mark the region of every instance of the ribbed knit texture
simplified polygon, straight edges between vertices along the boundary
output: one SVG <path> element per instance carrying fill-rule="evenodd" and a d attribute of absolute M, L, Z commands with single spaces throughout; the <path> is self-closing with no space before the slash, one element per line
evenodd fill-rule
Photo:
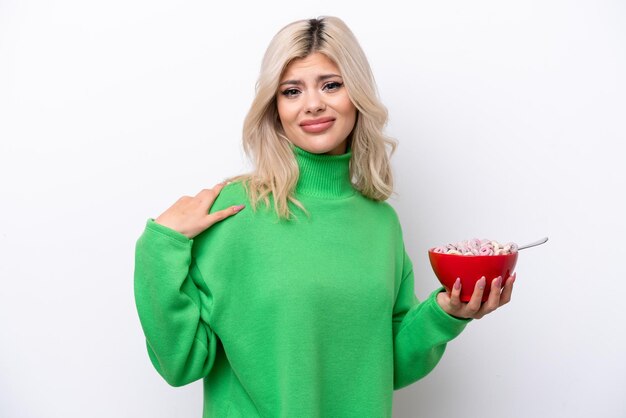
<path fill-rule="evenodd" d="M 392 391 L 408 385 L 429 373 L 441 358 L 447 343 L 458 335 L 468 322 L 446 314 L 435 301 L 438 288 L 422 304 L 415 298 L 412 263 L 405 250 L 397 214 L 388 203 L 368 200 L 351 186 L 349 174 L 350 151 L 339 156 L 317 155 L 293 146 L 300 170 L 296 194 L 311 216 L 307 216 L 294 206 L 298 218 L 279 221 L 271 206 L 252 210 L 242 185 L 236 182 L 225 186 L 209 212 L 240 204 L 249 205 L 243 211 L 212 226 L 192 240 L 150 218 L 136 244 L 135 269 L 135 299 L 151 362 L 162 377 L 175 387 L 204 378 L 204 418 L 213 417 L 341 417 L 392 417 Z"/>
<path fill-rule="evenodd" d="M 326 155 L 314 154 L 295 146 L 293 147 L 300 170 L 300 174 L 296 190 L 301 194 L 328 199 L 349 197 L 357 192 L 352 185 L 349 172 L 349 162 L 352 155 L 351 149 L 346 154 L 338 155 Z"/>

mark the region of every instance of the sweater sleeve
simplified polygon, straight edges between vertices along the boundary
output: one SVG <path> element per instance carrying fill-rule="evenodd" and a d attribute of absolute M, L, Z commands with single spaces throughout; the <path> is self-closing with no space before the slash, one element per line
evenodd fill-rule
<path fill-rule="evenodd" d="M 405 250 L 404 252 L 403 273 L 398 294 L 395 301 L 393 315 L 394 351 L 394 389 L 399 389 L 409 385 L 427 375 L 436 366 L 443 355 L 447 343 L 460 334 L 465 327 L 469 320 L 455 318 L 444 311 L 436 301 L 436 296 L 443 288 L 436 289 L 425 301 L 420 303 L 414 293 L 414 281 L 413 266 Z"/>
<path fill-rule="evenodd" d="M 149 357 L 153 365 L 161 376 L 172 386 L 181 386 L 204 377 L 209 373 L 214 361 L 216 349 L 216 337 L 208 322 L 212 300 L 211 295 L 192 257 L 193 240 L 174 230 L 157 223 L 150 217 L 142 234 L 136 242 L 135 253 L 134 286 L 135 302 L 142 328 L 145 335 Z"/>

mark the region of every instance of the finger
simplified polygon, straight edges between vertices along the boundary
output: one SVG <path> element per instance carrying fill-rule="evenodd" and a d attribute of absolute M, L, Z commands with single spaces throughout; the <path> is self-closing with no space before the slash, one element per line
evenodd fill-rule
<path fill-rule="evenodd" d="M 203 213 L 208 214 L 211 208 L 212 207 L 221 191 L 226 184 L 227 183 L 223 182 L 219 183 L 210 189 L 202 189 L 194 198 L 193 203 L 201 209 Z M 222 220 L 217 218 L 216 223 L 218 220 Z"/>
<path fill-rule="evenodd" d="M 510 302 L 512 295 L 512 291 L 514 282 L 516 278 L 516 273 L 513 273 L 513 275 L 509 277 L 505 283 L 505 285 L 501 295 L 500 302 L 500 306 L 501 306 L 509 302 Z"/>
<path fill-rule="evenodd" d="M 220 190 L 228 184 L 226 181 L 222 181 L 222 182 L 216 184 L 213 188 L 214 189 L 218 189 Z"/>
<path fill-rule="evenodd" d="M 486 284 L 486 279 L 484 276 L 476 282 L 473 294 L 472 294 L 471 298 L 466 307 L 470 315 L 475 315 L 479 310 L 482 302 L 482 298 Z"/>
<path fill-rule="evenodd" d="M 211 214 L 207 215 L 206 219 L 207 221 L 207 228 L 213 225 L 218 222 L 223 220 L 239 212 L 246 207 L 243 205 L 239 205 L 237 206 L 232 206 L 228 208 L 215 212 Z"/>
<path fill-rule="evenodd" d="M 481 317 L 496 310 L 500 305 L 499 303 L 501 295 L 501 289 L 502 277 L 500 276 L 493 280 L 491 284 L 490 291 L 487 301 L 483 303 L 478 313 Z"/>
<path fill-rule="evenodd" d="M 445 312 L 450 313 L 451 310 L 450 305 L 450 296 L 447 291 L 442 291 L 437 294 L 436 298 L 437 302 L 442 308 Z"/>
<path fill-rule="evenodd" d="M 169 207 L 171 208 L 182 204 L 188 202 L 194 198 L 185 194 L 184 196 L 182 196 L 173 204 Z"/>
<path fill-rule="evenodd" d="M 225 182 L 222 182 L 217 184 L 212 188 L 208 189 L 208 188 L 203 189 L 198 193 L 194 196 L 203 199 L 205 199 L 214 200 L 221 191 L 226 184 Z"/>
<path fill-rule="evenodd" d="M 453 309 L 458 310 L 461 306 L 460 296 L 461 290 L 461 282 L 460 278 L 457 278 L 452 288 L 450 295 L 450 299 L 449 303 L 450 305 Z"/>

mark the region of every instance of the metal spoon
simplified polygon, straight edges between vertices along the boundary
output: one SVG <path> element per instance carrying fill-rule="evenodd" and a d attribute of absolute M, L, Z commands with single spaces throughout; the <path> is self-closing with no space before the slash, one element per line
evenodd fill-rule
<path fill-rule="evenodd" d="M 544 237 L 544 238 L 538 240 L 524 245 L 518 247 L 518 251 L 524 249 L 536 246 L 543 244 L 548 241 L 548 237 Z"/>

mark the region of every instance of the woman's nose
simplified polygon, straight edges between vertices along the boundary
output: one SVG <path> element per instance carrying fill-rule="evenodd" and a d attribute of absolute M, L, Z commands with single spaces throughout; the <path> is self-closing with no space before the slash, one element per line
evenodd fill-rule
<path fill-rule="evenodd" d="M 305 104 L 307 113 L 317 113 L 321 111 L 325 110 L 326 106 L 322 98 L 319 93 L 315 92 L 316 93 L 311 93 L 307 95 L 307 99 Z"/>

